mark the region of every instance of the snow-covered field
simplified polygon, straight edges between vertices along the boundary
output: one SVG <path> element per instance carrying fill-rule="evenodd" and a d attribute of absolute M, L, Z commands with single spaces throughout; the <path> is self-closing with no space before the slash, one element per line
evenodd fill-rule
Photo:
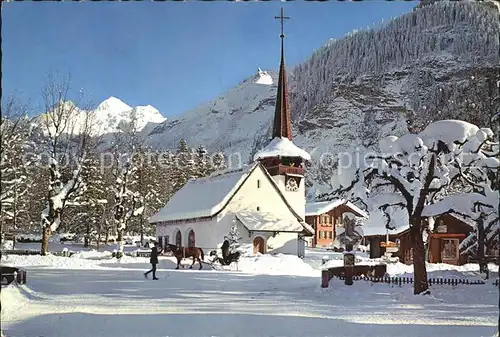
<path fill-rule="evenodd" d="M 11 256 L 2 258 L 2 265 L 25 266 L 28 271 L 27 285 L 3 287 L 1 294 L 3 335 L 11 337 L 26 336 L 187 336 L 386 336 L 493 336 L 497 333 L 499 294 L 497 288 L 491 284 L 468 286 L 432 286 L 432 296 L 414 296 L 410 285 L 397 286 L 357 282 L 351 287 L 345 286 L 342 281 L 332 280 L 329 289 L 320 289 L 320 274 L 321 256 L 328 255 L 333 261 L 339 254 L 320 250 L 308 250 L 305 260 L 286 255 L 243 257 L 237 268 L 229 271 L 201 270 L 173 270 L 175 264 L 172 258 L 161 256 L 158 273 L 159 280 L 144 279 L 142 273 L 149 268 L 148 258 L 123 257 L 119 262 L 108 253 L 94 252 L 82 252 L 70 258 L 50 256 Z M 477 277 L 477 265 L 454 267 L 447 265 L 429 265 L 430 277 Z M 393 263 L 388 270 L 392 275 L 410 273 L 411 267 Z M 498 277 L 498 267 L 492 265 L 493 277 Z"/>

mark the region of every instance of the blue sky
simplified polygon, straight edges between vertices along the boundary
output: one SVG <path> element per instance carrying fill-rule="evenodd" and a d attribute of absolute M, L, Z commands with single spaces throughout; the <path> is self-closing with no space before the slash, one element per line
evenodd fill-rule
<path fill-rule="evenodd" d="M 223 1 L 205 2 L 199 1 L 179 2 L 13 2 L 2 4 L 2 48 L 3 52 L 2 83 L 4 95 L 15 92 L 18 98 L 34 107 L 41 106 L 41 91 L 48 73 L 55 72 L 65 75 L 71 72 L 71 82 L 75 92 L 82 87 L 95 105 L 112 95 L 132 106 L 152 104 L 166 116 L 181 113 L 217 96 L 256 72 L 257 68 L 274 69 L 279 66 L 279 22 L 273 17 L 279 15 L 280 5 L 291 19 L 285 21 L 285 58 L 288 67 L 301 63 L 330 38 L 338 38 L 353 30 L 373 25 L 410 11 L 416 2 L 365 1 L 361 2 L 307 2 L 303 1 L 285 2 L 227 2 Z"/>

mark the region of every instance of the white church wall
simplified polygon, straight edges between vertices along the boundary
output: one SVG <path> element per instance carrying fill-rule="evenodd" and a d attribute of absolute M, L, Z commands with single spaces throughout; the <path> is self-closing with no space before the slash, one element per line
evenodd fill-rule
<path fill-rule="evenodd" d="M 268 239 L 267 238 L 268 253 L 275 253 L 290 254 L 297 255 L 299 250 L 298 249 L 298 233 L 279 233 L 275 236 L 270 235 Z"/>
<path fill-rule="evenodd" d="M 297 221 L 268 178 L 261 168 L 257 167 L 235 195 L 223 212 L 210 221 L 193 222 L 163 225 L 157 223 L 157 236 L 169 236 L 169 243 L 175 244 L 176 231 L 180 230 L 182 237 L 182 245 L 187 247 L 189 230 L 194 229 L 196 246 L 202 248 L 207 255 L 211 250 L 219 249 L 235 220 L 235 214 L 241 211 L 252 212 L 269 212 L 285 220 L 289 219 L 291 223 Z M 278 233 L 274 238 L 270 232 L 255 232 L 250 235 L 248 229 L 237 221 L 238 229 L 242 238 L 240 243 L 252 243 L 256 235 L 264 238 L 267 245 L 271 247 L 267 251 L 271 253 L 298 254 L 298 233 Z M 300 190 L 295 192 L 286 192 L 283 185 L 282 190 L 291 205 L 299 216 L 304 216 L 305 206 L 304 179 L 301 179 Z"/>
<path fill-rule="evenodd" d="M 191 222 L 165 225 L 161 224 L 157 224 L 156 229 L 157 238 L 161 236 L 162 237 L 168 236 L 170 244 L 176 244 L 176 235 L 177 231 L 181 231 L 182 246 L 188 247 L 188 234 L 191 229 L 193 229 L 195 234 L 195 246 L 203 249 L 206 254 L 210 251 L 217 248 L 217 244 L 215 232 L 216 227 L 216 219 L 214 218 L 213 220 L 197 222 Z"/>
<path fill-rule="evenodd" d="M 227 233 L 232 224 L 232 219 L 234 219 L 234 215 L 240 211 L 261 212 L 271 212 L 279 217 L 283 219 L 288 219 L 292 222 L 297 221 L 275 189 L 269 181 L 262 169 L 258 167 L 253 172 L 233 198 L 226 209 L 224 218 L 225 226 L 220 226 L 221 230 L 218 234 L 222 243 L 223 237 L 222 232 Z M 273 251 L 289 254 L 297 254 L 297 240 L 298 234 L 294 233 L 279 233 L 274 240 Z M 261 232 L 255 234 L 263 237 L 268 241 L 272 233 Z M 246 243 L 252 243 L 254 235 L 249 238 L 244 238 Z M 245 234 L 249 231 L 245 229 Z"/>
<path fill-rule="evenodd" d="M 283 194 L 296 213 L 303 219 L 305 220 L 305 208 L 306 204 L 305 187 L 305 178 L 300 179 L 299 189 L 296 191 L 287 191 L 285 187 L 285 176 L 281 175 L 276 175 L 278 176 L 273 176 L 273 178 L 277 184 Z"/>

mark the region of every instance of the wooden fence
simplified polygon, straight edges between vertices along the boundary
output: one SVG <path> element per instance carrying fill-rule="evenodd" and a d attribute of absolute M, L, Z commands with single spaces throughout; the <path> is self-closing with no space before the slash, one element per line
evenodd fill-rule
<path fill-rule="evenodd" d="M 412 277 L 372 277 L 358 276 L 354 276 L 353 279 L 355 281 L 370 281 L 374 283 L 383 283 L 399 285 L 406 284 L 411 284 L 414 282 Z M 486 282 L 482 280 L 456 279 L 442 278 L 429 278 L 428 281 L 429 285 L 448 285 L 457 286 L 462 284 L 465 285 L 475 285 L 486 284 Z M 497 279 L 492 282 L 492 284 L 498 287 L 499 285 L 499 279 Z M 335 278 L 337 278 L 341 280 L 345 280 L 345 276 L 340 276 Z"/>
<path fill-rule="evenodd" d="M 0 256 L 3 255 L 39 255 L 41 254 L 41 250 L 27 250 L 15 249 L 13 250 L 1 250 L 0 252 Z"/>

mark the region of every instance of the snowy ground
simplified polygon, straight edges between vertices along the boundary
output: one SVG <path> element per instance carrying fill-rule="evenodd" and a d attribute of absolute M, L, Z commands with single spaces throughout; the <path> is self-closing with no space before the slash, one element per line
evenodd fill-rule
<path fill-rule="evenodd" d="M 498 318 L 498 289 L 491 284 L 470 286 L 432 286 L 432 296 L 414 296 L 410 285 L 396 286 L 358 282 L 348 288 L 341 281 L 332 280 L 329 289 L 320 289 L 320 261 L 325 251 L 309 250 L 305 262 L 293 256 L 268 256 L 244 257 L 238 266 L 238 271 L 190 270 L 173 270 L 175 264 L 171 258 L 161 257 L 158 274 L 160 281 L 144 280 L 142 274 L 149 266 L 147 258 L 123 257 L 120 263 L 106 254 L 95 252 L 84 252 L 69 258 L 49 256 L 12 256 L 2 259 L 2 265 L 24 265 L 28 270 L 28 283 L 24 286 L 10 286 L 1 290 L 3 336 L 15 337 L 22 336 L 186 336 L 371 336 L 494 336 L 497 330 Z M 455 268 L 445 265 L 429 265 L 430 277 L 477 277 L 477 266 L 471 265 Z M 411 268 L 396 263 L 388 269 L 391 274 L 411 273 Z M 498 267 L 492 266 L 494 277 L 498 277 Z M 336 253 L 329 253 L 331 259 L 338 257 Z"/>

